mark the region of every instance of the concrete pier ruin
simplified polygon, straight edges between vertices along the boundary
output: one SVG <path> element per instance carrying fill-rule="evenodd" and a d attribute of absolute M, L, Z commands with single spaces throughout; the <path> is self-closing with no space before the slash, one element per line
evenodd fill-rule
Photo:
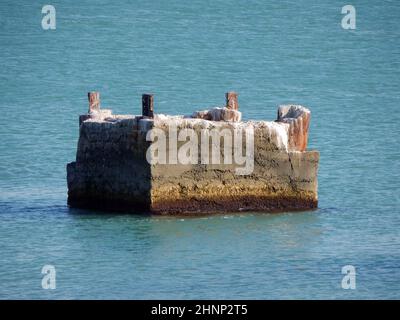
<path fill-rule="evenodd" d="M 111 110 L 100 108 L 100 94 L 95 92 L 89 94 L 89 112 L 79 117 L 79 137 L 76 161 L 67 165 L 68 204 L 72 207 L 140 213 L 175 215 L 184 214 L 193 215 L 213 213 L 253 211 L 273 212 L 314 209 L 318 206 L 317 178 L 319 151 L 307 151 L 307 144 L 310 119 L 310 110 L 298 105 L 281 105 L 275 121 L 241 121 L 237 93 L 227 92 L 225 105 L 207 110 L 194 112 L 191 116 L 171 116 L 154 113 L 154 95 L 145 93 L 142 97 L 142 115 L 113 115 Z"/>

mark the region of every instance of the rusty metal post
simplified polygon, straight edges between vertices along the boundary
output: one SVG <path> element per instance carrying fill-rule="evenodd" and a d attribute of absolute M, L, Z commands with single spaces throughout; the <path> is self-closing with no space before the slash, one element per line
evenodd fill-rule
<path fill-rule="evenodd" d="M 100 109 L 100 93 L 98 92 L 88 92 L 88 94 L 89 108 L 88 113 L 90 113 L 94 111 L 99 111 Z"/>
<path fill-rule="evenodd" d="M 229 109 L 238 110 L 239 108 L 238 99 L 238 95 L 236 92 L 230 91 L 232 92 L 228 92 L 225 94 L 226 100 L 226 107 Z"/>
<path fill-rule="evenodd" d="M 146 117 L 153 118 L 154 116 L 154 96 L 151 94 L 143 94 L 142 97 L 142 115 Z"/>

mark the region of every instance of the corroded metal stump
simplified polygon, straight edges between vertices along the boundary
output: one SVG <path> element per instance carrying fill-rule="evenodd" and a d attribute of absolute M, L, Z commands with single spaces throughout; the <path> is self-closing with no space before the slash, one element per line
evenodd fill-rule
<path fill-rule="evenodd" d="M 236 92 L 230 91 L 232 92 L 228 92 L 225 94 L 226 100 L 226 107 L 229 109 L 238 110 L 239 108 L 238 99 L 238 95 Z"/>
<path fill-rule="evenodd" d="M 94 111 L 99 111 L 100 109 L 100 93 L 98 92 L 88 92 L 88 96 L 89 106 L 88 113 L 90 113 Z"/>
<path fill-rule="evenodd" d="M 142 97 L 142 115 L 145 117 L 153 118 L 154 116 L 154 95 L 152 94 L 143 94 Z"/>

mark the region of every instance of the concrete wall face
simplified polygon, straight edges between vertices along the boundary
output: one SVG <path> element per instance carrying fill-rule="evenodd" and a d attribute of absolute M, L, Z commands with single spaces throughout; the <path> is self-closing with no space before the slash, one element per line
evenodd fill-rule
<path fill-rule="evenodd" d="M 133 208 L 146 211 L 150 209 L 150 187 L 151 179 L 150 166 L 145 156 L 149 144 L 146 140 L 146 131 L 139 130 L 137 117 L 130 119 L 122 119 L 117 122 L 95 121 L 84 121 L 80 127 L 80 134 L 76 162 L 67 165 L 67 175 L 69 194 L 68 201 L 71 206 L 112 210 L 129 210 Z"/>
<path fill-rule="evenodd" d="M 249 211 L 278 211 L 308 209 L 317 207 L 317 176 L 319 156 L 318 151 L 298 151 L 298 144 L 291 135 L 292 121 L 272 122 L 259 121 L 255 122 L 221 122 L 155 115 L 154 120 L 131 116 L 112 116 L 82 121 L 76 161 L 67 165 L 68 192 L 68 201 L 70 206 L 111 210 L 125 210 L 135 212 L 149 212 L 159 214 L 190 214 Z M 236 129 L 246 130 L 249 126 L 253 129 L 254 149 L 252 170 L 247 174 L 238 174 L 237 168 L 243 168 L 244 164 L 236 164 L 234 154 L 229 165 L 223 162 L 229 157 L 227 151 L 239 147 L 234 143 L 231 149 L 224 149 L 225 139 L 220 139 L 220 163 L 202 163 L 202 139 L 204 130 L 231 131 L 233 143 Z M 169 161 L 191 139 L 170 143 L 182 129 L 193 129 L 198 145 L 196 163 L 182 164 L 178 158 L 177 163 Z M 159 140 L 145 141 L 149 136 L 149 130 L 162 130 L 165 134 L 166 143 L 165 156 L 167 163 L 150 163 L 146 156 Z M 241 150 L 244 155 L 249 147 L 246 143 L 246 137 L 243 130 Z M 213 151 L 213 140 L 209 137 L 209 162 Z M 304 129 L 300 128 L 300 138 L 304 140 Z M 299 143 L 304 150 L 304 142 Z"/>

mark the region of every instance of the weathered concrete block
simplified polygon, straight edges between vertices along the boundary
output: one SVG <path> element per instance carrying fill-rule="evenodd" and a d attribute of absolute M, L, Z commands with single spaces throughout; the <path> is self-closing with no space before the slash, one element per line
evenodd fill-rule
<path fill-rule="evenodd" d="M 317 178 L 319 155 L 318 151 L 305 151 L 310 117 L 309 110 L 300 106 L 280 106 L 277 122 L 260 121 L 232 122 L 225 120 L 225 108 L 213 109 L 217 116 L 207 111 L 195 118 L 186 118 L 179 116 L 154 115 L 154 119 L 148 119 L 141 116 L 127 116 L 109 115 L 105 117 L 91 118 L 81 123 L 76 161 L 67 165 L 68 199 L 69 206 L 107 210 L 121 210 L 135 212 L 148 212 L 156 214 L 194 214 L 248 211 L 264 211 L 268 212 L 309 209 L 316 208 L 318 203 Z M 154 128 L 161 131 L 165 140 L 165 151 L 158 147 L 157 154 L 164 152 L 167 162 L 150 162 L 146 155 L 150 148 L 160 143 L 160 139 L 149 141 L 147 136 Z M 178 155 L 191 139 L 196 142 L 197 152 L 191 159 L 195 161 L 182 163 Z M 237 172 L 249 163 L 235 163 L 236 152 L 240 155 L 250 154 L 252 170 L 245 174 Z M 183 130 L 190 133 L 189 139 L 174 139 Z M 229 145 L 230 138 L 233 143 L 241 139 L 247 143 Z M 226 133 L 214 139 L 214 134 Z M 253 144 L 247 144 L 251 136 Z M 213 163 L 214 157 L 220 162 Z M 229 108 L 229 112 L 239 112 Z M 210 121 L 213 117 L 219 121 Z"/>

